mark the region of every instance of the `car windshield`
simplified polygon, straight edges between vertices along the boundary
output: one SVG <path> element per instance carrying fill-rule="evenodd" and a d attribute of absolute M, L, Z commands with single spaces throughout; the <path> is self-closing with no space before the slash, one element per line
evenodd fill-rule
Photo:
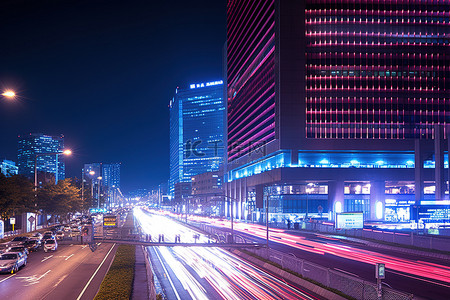
<path fill-rule="evenodd" d="M 25 249 L 23 248 L 25 247 L 12 247 L 11 250 L 13 252 L 19 252 Z"/>
<path fill-rule="evenodd" d="M 46 244 L 53 244 L 56 242 L 53 240 L 48 240 L 47 239 Z"/>
<path fill-rule="evenodd" d="M 12 240 L 14 241 L 23 241 L 27 240 L 27 237 L 17 237 Z"/>
<path fill-rule="evenodd" d="M 12 260 L 17 259 L 17 254 L 4 254 L 0 256 L 0 260 Z"/>

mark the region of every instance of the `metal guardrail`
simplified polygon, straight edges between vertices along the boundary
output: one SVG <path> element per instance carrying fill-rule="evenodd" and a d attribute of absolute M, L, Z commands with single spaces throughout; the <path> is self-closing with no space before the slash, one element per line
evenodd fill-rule
<path fill-rule="evenodd" d="M 172 247 L 176 246 L 187 247 L 211 247 L 234 248 L 260 248 L 265 246 L 265 244 L 251 243 L 185 243 L 165 242 L 159 243 L 161 242 L 149 242 L 141 240 L 116 239 L 109 239 L 95 238 L 94 241 L 96 242 L 109 243 L 124 244 L 148 246 L 163 246 Z"/>

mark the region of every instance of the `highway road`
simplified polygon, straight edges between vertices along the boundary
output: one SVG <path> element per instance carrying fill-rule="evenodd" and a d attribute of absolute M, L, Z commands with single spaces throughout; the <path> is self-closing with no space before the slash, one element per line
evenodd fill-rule
<path fill-rule="evenodd" d="M 281 280 L 232 254 L 222 249 L 215 247 L 146 247 L 151 256 L 151 263 L 168 299 L 277 299 L 321 299 L 310 292 L 301 289 Z M 164 234 L 166 242 L 173 242 L 179 233 L 182 242 L 207 242 L 207 238 L 202 235 L 194 239 L 195 232 L 166 217 L 148 214 L 136 208 L 134 214 L 146 234 L 152 234 L 152 241 L 158 241 L 160 232 Z"/>
<path fill-rule="evenodd" d="M 380 248 L 372 248 L 360 243 L 336 236 L 317 234 L 303 233 L 299 231 L 270 228 L 270 247 L 285 253 L 292 253 L 297 257 L 317 264 L 332 269 L 370 281 L 375 283 L 375 263 L 386 263 L 386 279 L 382 281 L 392 288 L 419 296 L 427 299 L 442 300 L 450 299 L 450 264 L 445 260 L 413 255 Z M 265 226 L 236 222 L 234 226 L 235 233 L 254 241 L 265 242 L 266 230 Z M 211 225 L 229 230 L 231 222 L 224 220 L 194 218 L 198 221 L 206 222 Z"/>
<path fill-rule="evenodd" d="M 43 250 L 29 254 L 27 266 L 23 268 L 14 274 L 0 274 L 0 298 L 13 300 L 16 299 L 43 299 L 86 300 L 94 298 L 107 271 L 115 254 L 115 245 L 109 244 L 100 244 L 95 252 L 92 252 L 87 245 L 59 245 L 58 251 L 45 253 Z"/>

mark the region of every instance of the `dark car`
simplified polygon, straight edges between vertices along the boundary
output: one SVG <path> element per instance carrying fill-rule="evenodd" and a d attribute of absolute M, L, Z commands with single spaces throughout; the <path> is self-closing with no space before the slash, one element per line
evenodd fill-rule
<path fill-rule="evenodd" d="M 53 239 L 55 238 L 53 234 L 46 234 L 48 233 L 44 234 L 43 239 L 42 237 L 42 241 L 48 240 L 49 239 Z"/>
<path fill-rule="evenodd" d="M 18 236 L 20 237 L 15 237 L 10 243 L 11 246 L 20 245 L 25 243 L 28 239 L 28 237 L 24 236 Z"/>
<path fill-rule="evenodd" d="M 31 241 L 27 241 L 24 245 L 28 250 L 29 252 L 33 252 L 38 251 L 39 247 L 41 246 L 41 242 L 37 240 L 29 240 Z"/>
<path fill-rule="evenodd" d="M 10 252 L 17 252 L 24 253 L 26 255 L 30 254 L 29 253 L 28 249 L 23 245 L 19 246 L 16 246 L 12 247 L 7 251 Z"/>

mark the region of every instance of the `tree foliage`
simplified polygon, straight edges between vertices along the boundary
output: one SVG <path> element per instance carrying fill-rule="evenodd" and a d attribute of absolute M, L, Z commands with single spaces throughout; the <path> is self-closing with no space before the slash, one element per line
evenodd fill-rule
<path fill-rule="evenodd" d="M 84 208 L 84 204 L 81 199 L 80 194 L 80 189 L 75 186 L 71 181 L 71 179 L 64 179 L 66 180 L 61 180 L 56 184 L 47 184 L 42 188 L 38 190 L 38 206 L 44 213 L 52 215 L 59 215 L 63 216 L 69 213 L 80 211 Z"/>
<path fill-rule="evenodd" d="M 35 200 L 34 194 L 33 185 L 28 179 L 24 177 L 19 175 L 15 175 L 10 177 L 6 177 L 0 173 L 0 213 L 2 218 L 6 219 L 13 216 L 14 214 L 26 212 L 32 212 L 36 211 Z"/>

